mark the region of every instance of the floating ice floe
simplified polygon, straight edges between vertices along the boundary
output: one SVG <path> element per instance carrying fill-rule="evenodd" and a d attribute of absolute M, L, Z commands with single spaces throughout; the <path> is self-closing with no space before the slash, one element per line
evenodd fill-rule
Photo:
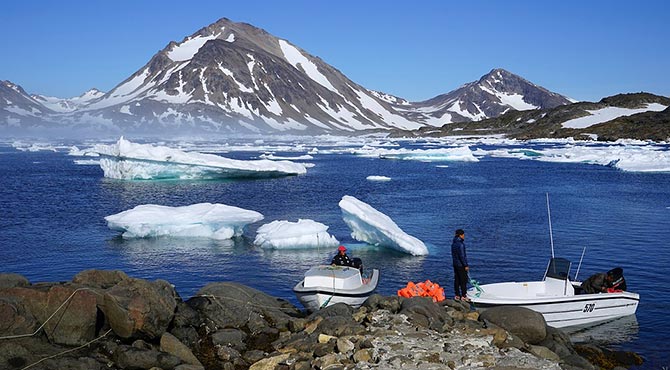
<path fill-rule="evenodd" d="M 175 207 L 148 204 L 105 217 L 109 228 L 123 233 L 123 238 L 137 238 L 171 236 L 176 237 L 194 237 L 216 239 L 229 239 L 242 234 L 245 226 L 263 219 L 263 215 L 254 211 L 221 204 L 200 203 L 187 206 Z"/>
<path fill-rule="evenodd" d="M 478 160 L 468 146 L 464 146 L 451 148 L 421 149 L 410 149 L 406 148 L 398 149 L 388 149 L 365 146 L 352 152 L 357 155 L 371 157 L 376 157 L 384 159 L 413 160 L 428 162 L 451 161 L 477 162 Z"/>
<path fill-rule="evenodd" d="M 369 181 L 376 181 L 380 182 L 391 181 L 391 178 L 389 177 L 384 176 L 370 175 L 372 176 L 368 176 L 365 178 Z"/>
<path fill-rule="evenodd" d="M 548 162 L 575 163 L 583 163 L 608 166 L 631 172 L 670 172 L 670 150 L 666 147 L 654 145 L 610 145 L 606 146 L 580 145 L 568 145 L 570 146 L 541 149 L 500 149 L 477 152 L 478 155 L 488 155 L 496 157 L 501 157 L 538 160 Z"/>
<path fill-rule="evenodd" d="M 369 205 L 351 196 L 345 195 L 339 203 L 343 215 L 343 219 L 352 231 L 351 236 L 356 240 L 365 242 L 372 245 L 388 247 L 406 253 L 413 255 L 428 255 L 428 249 L 422 241 L 402 231 L 391 218 L 375 209 Z"/>
<path fill-rule="evenodd" d="M 328 226 L 312 220 L 304 219 L 300 219 L 296 222 L 291 222 L 283 220 L 273 221 L 258 228 L 254 244 L 266 249 L 301 249 L 323 247 L 335 247 L 339 244 L 338 240 L 327 232 Z"/>
<path fill-rule="evenodd" d="M 235 160 L 211 154 L 188 152 L 161 146 L 133 143 L 121 137 L 116 144 L 108 145 L 97 144 L 92 151 L 100 154 L 100 164 L 105 176 L 109 178 L 133 180 L 138 179 L 146 180 L 159 179 L 213 179 L 228 178 L 271 177 L 306 174 L 306 166 L 288 161 L 254 160 Z"/>

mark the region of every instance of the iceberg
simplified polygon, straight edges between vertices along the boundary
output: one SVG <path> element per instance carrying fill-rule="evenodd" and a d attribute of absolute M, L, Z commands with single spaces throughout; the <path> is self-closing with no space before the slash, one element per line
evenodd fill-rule
<path fill-rule="evenodd" d="M 123 233 L 123 238 L 141 238 L 166 236 L 179 237 L 195 237 L 222 240 L 242 235 L 245 225 L 263 220 L 263 215 L 257 212 L 223 204 L 200 203 L 187 206 L 173 207 L 149 204 L 136 206 L 135 208 L 105 217 L 109 228 Z"/>
<path fill-rule="evenodd" d="M 110 178 L 132 180 L 189 179 L 255 178 L 260 177 L 273 177 L 306 174 L 306 166 L 301 164 L 288 161 L 254 160 L 235 160 L 211 154 L 188 152 L 161 146 L 133 143 L 121 137 L 116 144 L 108 145 L 97 144 L 92 150 L 100 155 L 100 166 L 104 172 L 104 176 Z"/>
<path fill-rule="evenodd" d="M 413 160 L 427 162 L 453 161 L 472 162 L 480 161 L 474 156 L 472 151 L 468 146 L 464 146 L 449 148 L 423 149 L 394 149 L 374 148 L 366 146 L 353 152 L 359 156 L 372 157 L 377 157 L 382 159 Z"/>
<path fill-rule="evenodd" d="M 375 209 L 369 205 L 352 196 L 344 195 L 339 204 L 343 215 L 343 219 L 352 231 L 351 236 L 356 240 L 365 242 L 372 245 L 389 247 L 405 253 L 413 255 L 428 255 L 428 249 L 422 241 L 412 236 L 407 234 L 399 228 L 391 218 Z"/>
<path fill-rule="evenodd" d="M 284 220 L 271 222 L 258 228 L 254 244 L 266 249 L 302 249 L 318 247 L 335 247 L 339 245 L 338 240 L 327 232 L 328 226 L 312 220 L 304 219 L 300 219 L 296 222 L 291 222 Z"/>

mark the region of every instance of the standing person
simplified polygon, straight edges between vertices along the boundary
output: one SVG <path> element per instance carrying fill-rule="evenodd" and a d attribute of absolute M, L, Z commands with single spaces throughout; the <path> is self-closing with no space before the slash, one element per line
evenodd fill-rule
<path fill-rule="evenodd" d="M 466 249 L 464 241 L 465 236 L 463 229 L 457 229 L 451 247 L 452 257 L 454 272 L 454 282 L 455 300 L 462 300 L 468 302 L 471 300 L 467 296 L 467 286 L 469 266 L 468 263 Z"/>
<path fill-rule="evenodd" d="M 352 266 L 352 262 L 346 252 L 347 248 L 342 245 L 341 244 L 338 248 L 338 254 L 334 256 L 331 262 L 332 265 L 345 266 Z"/>

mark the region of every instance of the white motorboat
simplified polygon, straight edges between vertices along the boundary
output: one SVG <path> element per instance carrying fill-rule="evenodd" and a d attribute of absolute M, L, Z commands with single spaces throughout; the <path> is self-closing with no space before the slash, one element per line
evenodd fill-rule
<path fill-rule="evenodd" d="M 357 308 L 376 290 L 379 280 L 379 270 L 373 269 L 369 277 L 362 277 L 360 269 L 347 266 L 322 265 L 310 268 L 305 274 L 304 279 L 299 282 L 293 289 L 296 296 L 306 309 L 313 312 L 325 307 L 341 302 Z"/>
<path fill-rule="evenodd" d="M 477 285 L 469 290 L 468 294 L 476 308 L 484 309 L 495 306 L 518 306 L 525 307 L 538 312 L 543 315 L 548 325 L 556 328 L 583 325 L 588 325 L 603 321 L 635 314 L 640 299 L 639 294 L 621 290 L 605 293 L 587 294 L 581 288 L 581 283 L 570 281 L 569 274 L 571 262 L 562 258 L 552 258 L 542 281 L 518 282 L 505 282 L 481 285 Z"/>

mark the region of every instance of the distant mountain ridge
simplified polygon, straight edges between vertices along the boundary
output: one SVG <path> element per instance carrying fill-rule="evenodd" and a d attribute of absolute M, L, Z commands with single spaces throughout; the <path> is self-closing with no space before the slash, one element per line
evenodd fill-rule
<path fill-rule="evenodd" d="M 447 124 L 485 120 L 515 110 L 545 109 L 572 103 L 568 98 L 549 91 L 503 69 L 494 69 L 479 79 L 450 92 L 422 102 L 411 102 L 403 98 L 365 88 L 350 80 L 338 70 L 287 41 L 276 37 L 257 27 L 223 18 L 178 42 L 171 42 L 151 58 L 147 64 L 107 93 L 93 89 L 76 98 L 64 99 L 28 94 L 19 86 L 6 81 L 0 89 L 0 127 L 6 127 L 8 133 L 35 132 L 48 128 L 69 132 L 110 133 L 114 134 L 151 133 L 169 134 L 290 133 L 298 134 L 351 133 L 373 130 L 415 130 L 427 127 L 435 128 Z"/>

